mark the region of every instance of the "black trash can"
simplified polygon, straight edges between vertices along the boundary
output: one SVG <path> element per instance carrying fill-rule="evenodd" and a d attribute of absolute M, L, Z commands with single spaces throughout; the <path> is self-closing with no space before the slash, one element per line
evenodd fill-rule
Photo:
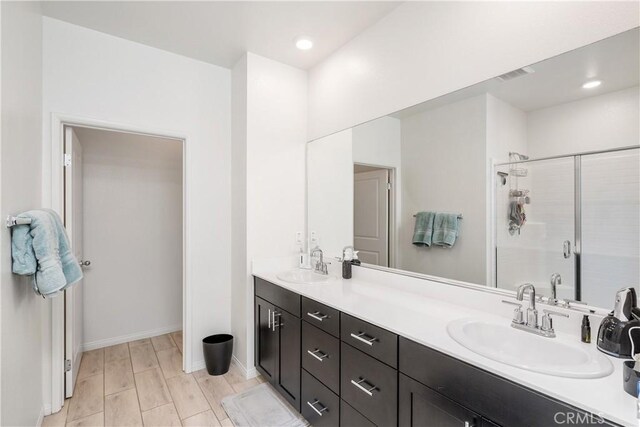
<path fill-rule="evenodd" d="M 228 372 L 232 356 L 233 346 L 233 336 L 228 334 L 215 334 L 207 337 L 203 339 L 203 351 L 207 370 L 210 375 L 222 375 Z"/>

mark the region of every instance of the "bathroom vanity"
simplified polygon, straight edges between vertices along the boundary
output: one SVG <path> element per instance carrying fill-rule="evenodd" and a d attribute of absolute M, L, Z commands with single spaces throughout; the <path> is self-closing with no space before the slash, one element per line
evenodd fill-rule
<path fill-rule="evenodd" d="M 628 424 L 633 407 L 623 415 L 618 412 L 619 408 L 634 402 L 622 389 L 618 369 L 606 378 L 591 379 L 561 378 L 530 372 L 482 359 L 455 343 L 446 333 L 446 323 L 454 312 L 448 303 L 414 295 L 409 299 L 399 293 L 379 294 L 378 287 L 356 280 L 337 280 L 333 283 L 320 285 L 302 285 L 283 282 L 274 274 L 253 273 L 261 277 L 255 277 L 255 367 L 313 426 L 431 426 L 547 426 L 559 424 L 584 425 L 611 425 Z M 605 397 L 607 385 L 614 396 Z M 580 396 L 588 396 L 586 406 Z M 466 309 L 464 314 L 478 314 Z"/>

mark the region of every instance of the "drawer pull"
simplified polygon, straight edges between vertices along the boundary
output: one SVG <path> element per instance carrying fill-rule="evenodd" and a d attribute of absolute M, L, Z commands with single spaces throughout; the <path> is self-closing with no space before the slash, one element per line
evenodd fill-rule
<path fill-rule="evenodd" d="M 373 342 L 377 340 L 377 338 L 373 337 L 369 338 L 364 332 L 361 332 L 357 334 L 351 333 L 350 335 L 351 337 L 360 341 L 372 347 L 373 343 Z"/>
<path fill-rule="evenodd" d="M 314 313 L 309 312 L 306 314 L 310 317 L 321 322 L 330 316 L 323 314 L 318 311 L 312 312 Z"/>
<path fill-rule="evenodd" d="M 307 349 L 307 353 L 312 356 L 318 360 L 322 362 L 324 359 L 329 357 L 329 355 L 325 353 L 318 349 L 317 349 L 313 351 Z"/>
<path fill-rule="evenodd" d="M 374 386 L 373 386 L 366 382 L 366 379 L 364 379 L 360 377 L 359 381 L 351 380 L 351 383 L 358 388 L 368 395 L 373 397 L 373 392 L 378 387 Z M 364 384 L 365 386 L 361 385 Z"/>
<path fill-rule="evenodd" d="M 326 411 L 327 411 L 327 407 L 323 406 L 317 399 L 312 402 L 307 401 L 307 405 L 313 409 L 319 416 L 323 416 L 323 412 Z M 315 406 L 316 404 L 320 404 L 321 408 L 322 409 L 317 409 Z"/>
<path fill-rule="evenodd" d="M 271 311 L 272 310 L 268 309 L 268 328 L 271 329 Z"/>
<path fill-rule="evenodd" d="M 281 315 L 281 313 L 277 313 L 274 309 L 272 316 L 273 314 L 272 325 L 272 331 L 276 332 L 275 331 L 277 327 L 281 327 L 282 326 L 282 322 L 278 322 L 280 323 L 276 324 L 276 316 L 280 317 Z"/>

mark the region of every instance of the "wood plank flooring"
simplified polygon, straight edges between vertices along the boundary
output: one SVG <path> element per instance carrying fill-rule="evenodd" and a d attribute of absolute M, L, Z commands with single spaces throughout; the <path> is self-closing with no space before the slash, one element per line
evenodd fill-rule
<path fill-rule="evenodd" d="M 83 353 L 73 398 L 66 400 L 62 411 L 44 418 L 43 427 L 146 426 L 150 427 L 171 426 L 233 426 L 220 403 L 224 397 L 241 391 L 263 382 L 261 377 L 247 380 L 233 363 L 229 372 L 222 376 L 209 376 L 205 369 L 186 375 L 182 370 L 182 331 L 146 339 L 139 340 Z"/>

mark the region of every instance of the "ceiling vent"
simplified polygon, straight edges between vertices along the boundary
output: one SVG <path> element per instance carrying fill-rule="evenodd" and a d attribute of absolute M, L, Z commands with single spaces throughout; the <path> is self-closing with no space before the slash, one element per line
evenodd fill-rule
<path fill-rule="evenodd" d="M 503 82 L 510 80 L 529 74 L 533 73 L 536 71 L 534 69 L 529 66 L 514 70 L 504 74 L 497 77 L 496 78 L 498 81 Z"/>

